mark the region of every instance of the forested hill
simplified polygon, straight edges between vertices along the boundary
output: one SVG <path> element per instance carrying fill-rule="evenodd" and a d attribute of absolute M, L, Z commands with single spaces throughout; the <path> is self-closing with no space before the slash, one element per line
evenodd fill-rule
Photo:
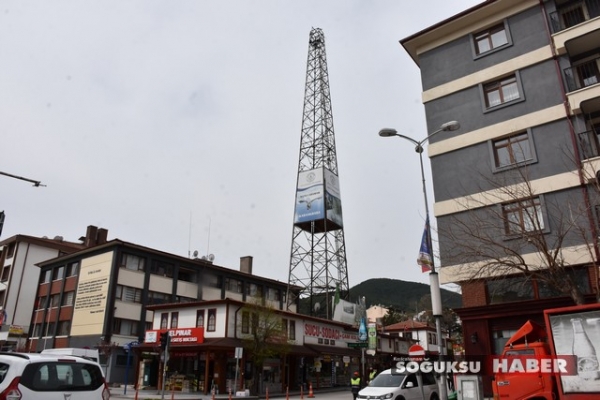
<path fill-rule="evenodd" d="M 430 310 L 430 286 L 425 284 L 385 278 L 378 278 L 374 279 L 370 279 L 350 288 L 350 301 L 355 302 L 364 295 L 367 307 L 375 305 L 380 305 L 384 307 L 392 307 L 399 311 L 414 312 L 426 304 Z M 460 308 L 462 303 L 460 294 L 442 288 L 441 292 L 443 308 Z M 419 307 L 419 302 L 424 300 L 425 304 Z M 417 311 L 423 311 L 422 308 Z"/>

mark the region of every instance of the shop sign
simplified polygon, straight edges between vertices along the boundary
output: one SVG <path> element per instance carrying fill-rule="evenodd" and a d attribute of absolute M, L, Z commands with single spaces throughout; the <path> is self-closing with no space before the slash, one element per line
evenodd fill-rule
<path fill-rule="evenodd" d="M 186 328 L 184 329 L 175 329 L 161 330 L 147 331 L 145 335 L 145 343 L 158 343 L 158 338 L 160 332 L 168 331 L 170 338 L 170 345 L 176 346 L 181 345 L 203 343 L 204 341 L 204 328 Z"/>
<path fill-rule="evenodd" d="M 24 334 L 23 326 L 11 325 L 10 324 L 8 334 L 12 336 L 12 335 L 16 336 L 20 336 Z"/>
<path fill-rule="evenodd" d="M 344 340 L 352 339 L 356 339 L 356 333 L 352 334 L 340 329 L 333 327 L 329 327 L 308 323 L 304 324 L 304 335 L 306 336 L 320 338 L 338 340 L 346 339 Z"/>

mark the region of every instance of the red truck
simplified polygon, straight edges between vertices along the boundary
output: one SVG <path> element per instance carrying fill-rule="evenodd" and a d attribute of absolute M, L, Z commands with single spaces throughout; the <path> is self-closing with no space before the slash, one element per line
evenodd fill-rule
<path fill-rule="evenodd" d="M 492 385 L 495 400 L 557 400 L 583 400 L 600 399 L 600 303 L 586 305 L 544 310 L 545 327 L 529 320 L 506 342 L 502 355 L 492 361 L 494 374 Z"/>

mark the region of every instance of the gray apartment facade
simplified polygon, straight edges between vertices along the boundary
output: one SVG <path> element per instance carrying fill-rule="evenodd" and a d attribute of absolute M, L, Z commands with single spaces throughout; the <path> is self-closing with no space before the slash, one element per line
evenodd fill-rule
<path fill-rule="evenodd" d="M 600 1 L 489 0 L 402 40 L 401 44 L 420 68 L 427 122 L 430 132 L 451 119 L 460 121 L 461 129 L 432 136 L 428 147 L 435 195 L 434 214 L 437 220 L 441 283 L 455 282 L 462 286 L 463 308 L 458 312 L 463 322 L 465 354 L 498 354 L 508 338 L 529 318 L 543 323 L 542 310 L 595 300 L 598 292 L 598 185 L 595 172 L 600 170 L 597 133 L 600 129 L 600 76 L 598 65 L 600 54 Z M 568 287 L 577 287 L 580 297 L 572 295 Z"/>

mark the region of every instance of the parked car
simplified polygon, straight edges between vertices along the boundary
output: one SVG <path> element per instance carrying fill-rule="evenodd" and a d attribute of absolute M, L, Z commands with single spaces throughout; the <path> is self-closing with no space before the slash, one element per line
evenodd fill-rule
<path fill-rule="evenodd" d="M 38 398 L 46 400 L 106 400 L 110 398 L 110 392 L 103 375 L 102 369 L 98 363 L 81 357 L 49 354 L 0 352 L 0 400 L 24 400 Z"/>
<path fill-rule="evenodd" d="M 416 399 L 435 400 L 439 400 L 438 389 L 437 383 L 433 373 L 424 373 L 420 374 L 410 373 L 399 373 L 393 369 L 389 369 L 383 371 L 372 380 L 368 386 L 359 391 L 358 395 L 358 399 L 369 400 L 411 400 Z"/>

